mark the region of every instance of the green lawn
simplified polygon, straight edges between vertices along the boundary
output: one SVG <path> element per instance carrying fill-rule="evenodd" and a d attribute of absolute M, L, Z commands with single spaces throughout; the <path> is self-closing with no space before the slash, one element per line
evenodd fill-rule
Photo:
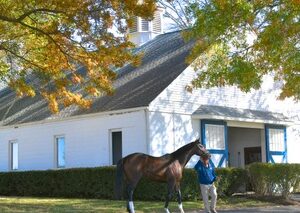
<path fill-rule="evenodd" d="M 0 197 L 0 212 L 12 212 L 16 213 L 19 212 L 31 212 L 29 213 L 38 212 L 98 212 L 126 212 L 125 201 L 118 201 L 90 199 L 66 199 L 44 198 L 4 197 Z M 259 201 L 255 199 L 251 198 L 239 197 L 231 197 L 233 198 L 218 199 L 218 209 L 231 208 L 246 207 L 263 206 L 272 205 L 271 201 Z M 163 202 L 136 201 L 135 206 L 136 212 L 162 212 L 163 208 Z M 184 202 L 183 205 L 185 210 L 193 210 L 202 209 L 203 205 L 202 201 L 196 201 L 192 202 Z M 177 212 L 177 206 L 176 202 L 170 202 L 170 209 Z"/>

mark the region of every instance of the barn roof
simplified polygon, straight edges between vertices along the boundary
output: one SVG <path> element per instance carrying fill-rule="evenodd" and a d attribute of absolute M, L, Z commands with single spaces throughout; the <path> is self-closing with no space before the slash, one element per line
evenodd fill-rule
<path fill-rule="evenodd" d="M 66 108 L 62 108 L 58 114 L 54 115 L 49 111 L 47 102 L 38 94 L 33 98 L 26 97 L 20 98 L 16 98 L 15 92 L 8 88 L 5 88 L 0 91 L 0 126 L 11 125 L 37 121 L 59 119 L 78 115 L 140 107 L 147 106 L 188 66 L 185 62 L 185 59 L 192 47 L 192 42 L 187 43 L 183 41 L 180 31 L 160 35 L 135 50 L 138 53 L 142 51 L 144 55 L 140 67 L 134 67 L 127 65 L 117 71 L 118 77 L 114 83 L 115 93 L 113 96 L 104 96 L 94 99 L 91 109 L 82 109 L 76 106 L 71 106 Z M 81 67 L 79 71 L 85 71 Z"/>
<path fill-rule="evenodd" d="M 255 121 L 261 123 L 271 123 L 290 125 L 293 123 L 288 117 L 284 116 L 284 114 L 280 113 L 273 112 L 248 109 L 244 109 L 212 105 L 202 105 L 191 115 L 195 118 L 208 119 L 214 119 L 242 121 L 250 121 L 254 122 Z"/>

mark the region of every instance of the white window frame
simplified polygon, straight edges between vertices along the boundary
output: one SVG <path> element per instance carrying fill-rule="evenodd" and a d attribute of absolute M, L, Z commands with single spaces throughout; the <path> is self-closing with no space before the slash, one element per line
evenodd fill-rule
<path fill-rule="evenodd" d="M 225 141 L 225 130 L 224 126 L 222 126 L 214 124 L 205 124 L 205 128 L 206 144 L 206 148 L 209 149 L 221 150 L 225 149 L 226 146 Z"/>
<path fill-rule="evenodd" d="M 269 128 L 269 151 L 281 151 L 281 152 L 285 151 L 285 148 L 284 129 L 281 129 Z"/>
<path fill-rule="evenodd" d="M 10 140 L 9 143 L 9 170 L 11 171 L 15 171 L 19 170 L 19 145 L 18 140 L 14 139 L 16 140 Z M 14 152 L 13 148 L 13 144 L 17 144 L 17 160 L 16 158 L 17 162 L 17 168 L 14 168 L 14 159 L 13 161 L 14 156 L 13 152 Z"/>
<path fill-rule="evenodd" d="M 57 169 L 61 169 L 66 168 L 66 139 L 65 135 L 55 135 L 54 138 L 54 167 Z M 65 161 L 65 165 L 63 166 L 59 166 L 58 163 L 59 163 L 58 156 L 59 158 L 58 153 L 59 155 L 58 148 L 58 139 L 60 138 L 64 138 L 64 149 Z"/>

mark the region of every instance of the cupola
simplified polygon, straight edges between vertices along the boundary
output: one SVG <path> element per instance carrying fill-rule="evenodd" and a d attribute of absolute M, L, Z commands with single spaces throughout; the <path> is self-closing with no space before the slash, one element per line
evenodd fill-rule
<path fill-rule="evenodd" d="M 135 17 L 133 21 L 132 27 L 130 27 L 129 32 L 129 40 L 138 46 L 140 46 L 145 43 L 151 40 L 157 36 L 163 33 L 163 27 L 162 29 L 163 23 L 163 15 L 164 9 L 158 6 L 156 11 L 155 11 L 153 20 L 147 20 L 140 17 Z"/>

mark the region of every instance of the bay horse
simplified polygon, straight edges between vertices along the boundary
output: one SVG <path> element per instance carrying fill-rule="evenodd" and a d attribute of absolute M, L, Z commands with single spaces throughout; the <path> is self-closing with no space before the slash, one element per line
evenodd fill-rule
<path fill-rule="evenodd" d="M 199 141 L 199 138 L 193 142 L 189 143 L 182 147 L 172 153 L 164 155 L 160 157 L 154 157 L 146 154 L 140 153 L 134 153 L 127 156 L 119 160 L 117 164 L 117 170 L 115 190 L 115 195 L 116 199 L 120 199 L 122 192 L 122 186 L 123 174 L 127 183 L 127 190 L 128 196 L 127 209 L 129 213 L 134 213 L 133 197 L 133 193 L 136 186 L 141 178 L 144 177 L 148 178 L 148 179 L 160 182 L 166 182 L 168 187 L 166 199 L 164 208 L 165 208 L 166 213 L 169 213 L 168 207 L 169 201 L 172 197 L 174 190 L 177 194 L 178 206 L 181 213 L 183 213 L 182 201 L 181 197 L 180 186 L 180 182 L 182 178 L 183 169 L 192 156 L 196 154 L 196 155 L 200 156 L 205 153 L 207 153 L 207 151 L 204 147 Z"/>

